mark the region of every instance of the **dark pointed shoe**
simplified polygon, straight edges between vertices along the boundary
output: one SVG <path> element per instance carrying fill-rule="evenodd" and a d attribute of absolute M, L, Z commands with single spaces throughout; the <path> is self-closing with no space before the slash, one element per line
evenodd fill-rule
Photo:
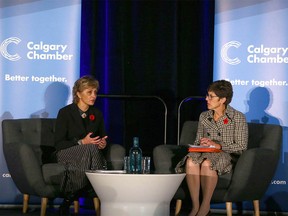
<path fill-rule="evenodd" d="M 70 208 L 71 202 L 70 200 L 66 200 L 64 199 L 62 204 L 60 205 L 59 210 L 59 214 L 57 215 L 62 216 L 70 216 Z"/>

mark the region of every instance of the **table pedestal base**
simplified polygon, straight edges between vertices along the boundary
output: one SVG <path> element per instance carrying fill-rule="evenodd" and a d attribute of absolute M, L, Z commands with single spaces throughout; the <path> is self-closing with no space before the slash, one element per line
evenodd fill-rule
<path fill-rule="evenodd" d="M 101 216 L 170 216 L 170 202 L 186 174 L 115 174 L 91 172 L 85 172 L 101 202 Z"/>
<path fill-rule="evenodd" d="M 169 216 L 170 214 L 170 203 L 130 203 L 132 202 L 126 203 L 119 203 L 101 202 L 101 216 Z"/>

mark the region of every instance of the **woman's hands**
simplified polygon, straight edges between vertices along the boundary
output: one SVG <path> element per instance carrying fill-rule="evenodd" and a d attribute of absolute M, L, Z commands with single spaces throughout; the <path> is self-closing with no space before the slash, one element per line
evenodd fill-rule
<path fill-rule="evenodd" d="M 87 134 L 82 140 L 82 144 L 93 144 L 98 145 L 99 150 L 100 149 L 104 149 L 105 148 L 107 144 L 106 140 L 108 137 L 109 136 L 105 136 L 101 138 L 100 136 L 93 137 L 89 137 L 94 133 L 91 132 Z"/>
<path fill-rule="evenodd" d="M 217 149 L 221 149 L 222 148 L 220 144 L 215 143 L 215 142 L 208 138 L 201 138 L 200 141 L 200 145 L 202 146 L 209 147 L 213 147 Z"/>

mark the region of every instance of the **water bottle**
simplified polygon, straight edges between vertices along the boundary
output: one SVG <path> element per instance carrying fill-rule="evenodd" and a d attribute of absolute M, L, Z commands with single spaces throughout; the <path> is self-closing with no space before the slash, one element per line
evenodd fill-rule
<path fill-rule="evenodd" d="M 142 172 L 142 151 L 140 147 L 139 146 L 139 139 L 138 137 L 134 137 L 133 140 L 133 145 L 130 150 L 129 152 L 130 162 L 130 173 L 137 174 L 143 173 Z"/>

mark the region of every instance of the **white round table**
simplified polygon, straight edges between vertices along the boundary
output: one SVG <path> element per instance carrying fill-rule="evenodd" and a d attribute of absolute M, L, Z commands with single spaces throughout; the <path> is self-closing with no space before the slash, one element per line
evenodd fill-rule
<path fill-rule="evenodd" d="M 101 203 L 101 216 L 170 216 L 170 203 L 176 191 L 183 180 L 186 174 L 126 174 L 112 170 L 111 174 L 107 171 L 92 171 L 90 172 L 85 172 L 99 198 Z"/>

